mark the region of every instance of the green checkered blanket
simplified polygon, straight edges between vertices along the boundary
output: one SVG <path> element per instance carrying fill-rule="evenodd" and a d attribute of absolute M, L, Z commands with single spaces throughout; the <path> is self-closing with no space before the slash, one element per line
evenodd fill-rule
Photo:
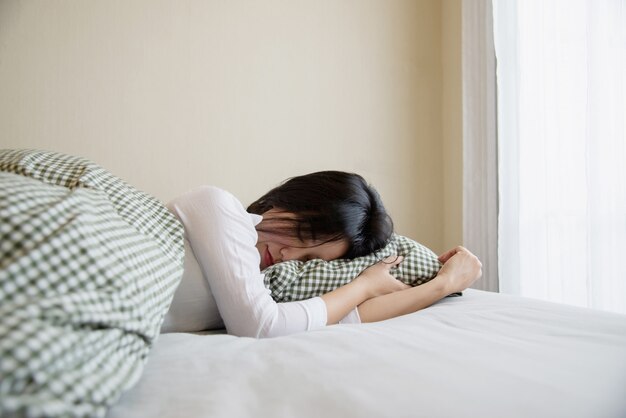
<path fill-rule="evenodd" d="M 138 379 L 182 274 L 183 249 L 183 228 L 174 216 L 157 200 L 135 189 L 96 165 L 84 159 L 43 151 L 1 150 L 0 158 L 0 416 L 103 416 L 122 391 L 132 386 Z"/>
<path fill-rule="evenodd" d="M 266 288 L 270 289 L 273 299 L 279 302 L 285 302 L 301 300 L 321 295 L 348 283 L 358 276 L 366 268 L 391 255 L 404 255 L 404 261 L 399 265 L 391 269 L 391 274 L 402 282 L 412 286 L 417 286 L 430 280 L 436 276 L 441 266 L 435 254 L 428 248 L 409 238 L 400 235 L 394 234 L 387 245 L 382 249 L 375 253 L 351 260 L 341 259 L 326 262 L 318 259 L 305 262 L 297 261 L 288 261 L 276 264 L 267 268 L 263 271 Z"/>

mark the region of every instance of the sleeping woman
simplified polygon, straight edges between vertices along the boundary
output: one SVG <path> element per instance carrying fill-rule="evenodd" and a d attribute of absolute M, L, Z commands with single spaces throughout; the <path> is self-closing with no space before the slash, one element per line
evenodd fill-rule
<path fill-rule="evenodd" d="M 403 261 L 401 257 L 391 256 L 366 269 L 353 281 L 322 296 L 295 302 L 275 303 L 264 284 L 262 270 L 281 261 L 321 259 L 328 261 L 336 259 L 361 257 L 383 248 L 393 233 L 393 224 L 376 191 L 359 175 L 335 171 L 325 171 L 292 178 L 267 193 L 245 209 L 233 195 L 218 188 L 205 186 L 184 194 L 169 203 L 168 207 L 183 223 L 185 230 L 185 265 L 183 279 L 176 293 L 164 325 L 168 331 L 194 331 L 224 325 L 230 334 L 260 338 L 285 335 L 338 323 L 375 322 L 417 311 L 429 306 L 447 295 L 464 290 L 481 276 L 481 262 L 471 253 L 460 245 L 438 257 L 443 266 L 435 278 L 420 286 L 410 287 L 391 276 L 390 269 Z M 185 315 L 195 317 L 199 322 L 193 327 L 177 325 Z"/>

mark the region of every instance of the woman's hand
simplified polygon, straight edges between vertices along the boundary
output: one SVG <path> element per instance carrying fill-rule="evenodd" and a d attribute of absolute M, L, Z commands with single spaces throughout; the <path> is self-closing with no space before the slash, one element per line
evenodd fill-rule
<path fill-rule="evenodd" d="M 437 276 L 433 279 L 421 285 L 410 288 L 400 292 L 389 293 L 365 301 L 359 307 L 359 314 L 362 322 L 375 322 L 418 311 L 429 306 L 450 294 L 464 290 L 477 280 L 482 274 L 482 266 L 480 262 L 473 254 L 463 247 L 459 246 L 441 255 L 438 259 L 444 264 Z M 368 269 L 361 274 L 369 273 Z M 387 276 L 391 276 L 387 269 Z"/>
<path fill-rule="evenodd" d="M 396 291 L 409 288 L 409 286 L 401 282 L 390 274 L 390 269 L 403 261 L 403 257 L 392 255 L 362 271 L 358 277 L 349 283 L 321 296 L 327 307 L 327 324 L 333 324 L 338 322 L 352 310 L 366 301 L 377 296 L 386 295 Z"/>
<path fill-rule="evenodd" d="M 365 287 L 370 298 L 409 288 L 410 286 L 396 279 L 390 272 L 391 268 L 401 263 L 405 258 L 401 256 L 392 255 L 388 257 L 364 270 L 354 281 L 359 282 Z"/>
<path fill-rule="evenodd" d="M 437 280 L 443 284 L 448 294 L 462 291 L 469 287 L 478 279 L 482 276 L 482 265 L 478 258 L 468 250 L 462 246 L 458 246 L 453 249 L 446 252 L 438 257 L 439 261 L 443 263 L 443 266 L 434 280 Z"/>

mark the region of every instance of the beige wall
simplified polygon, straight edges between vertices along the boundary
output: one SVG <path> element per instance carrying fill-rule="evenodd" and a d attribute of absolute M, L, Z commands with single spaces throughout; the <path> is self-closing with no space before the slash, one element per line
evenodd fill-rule
<path fill-rule="evenodd" d="M 327 168 L 359 172 L 377 187 L 396 222 L 398 232 L 415 238 L 437 251 L 460 241 L 460 191 L 454 186 L 459 177 L 459 115 L 445 107 L 458 105 L 460 85 L 453 65 L 458 66 L 460 23 L 456 14 L 461 0 L 363 0 L 323 1 L 287 0 L 239 1 L 162 0 L 24 1 L 1 0 L 0 5 L 0 147 L 44 148 L 81 155 L 96 161 L 129 182 L 163 200 L 201 184 L 214 184 L 230 190 L 245 203 L 290 176 Z"/>

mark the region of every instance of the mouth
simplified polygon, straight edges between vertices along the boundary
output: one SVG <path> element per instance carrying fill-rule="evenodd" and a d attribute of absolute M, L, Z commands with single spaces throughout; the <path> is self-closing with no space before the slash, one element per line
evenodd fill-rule
<path fill-rule="evenodd" d="M 264 255 L 264 262 L 266 266 L 267 267 L 268 267 L 274 264 L 274 262 L 273 258 L 270 253 L 268 248 L 266 248 Z"/>

